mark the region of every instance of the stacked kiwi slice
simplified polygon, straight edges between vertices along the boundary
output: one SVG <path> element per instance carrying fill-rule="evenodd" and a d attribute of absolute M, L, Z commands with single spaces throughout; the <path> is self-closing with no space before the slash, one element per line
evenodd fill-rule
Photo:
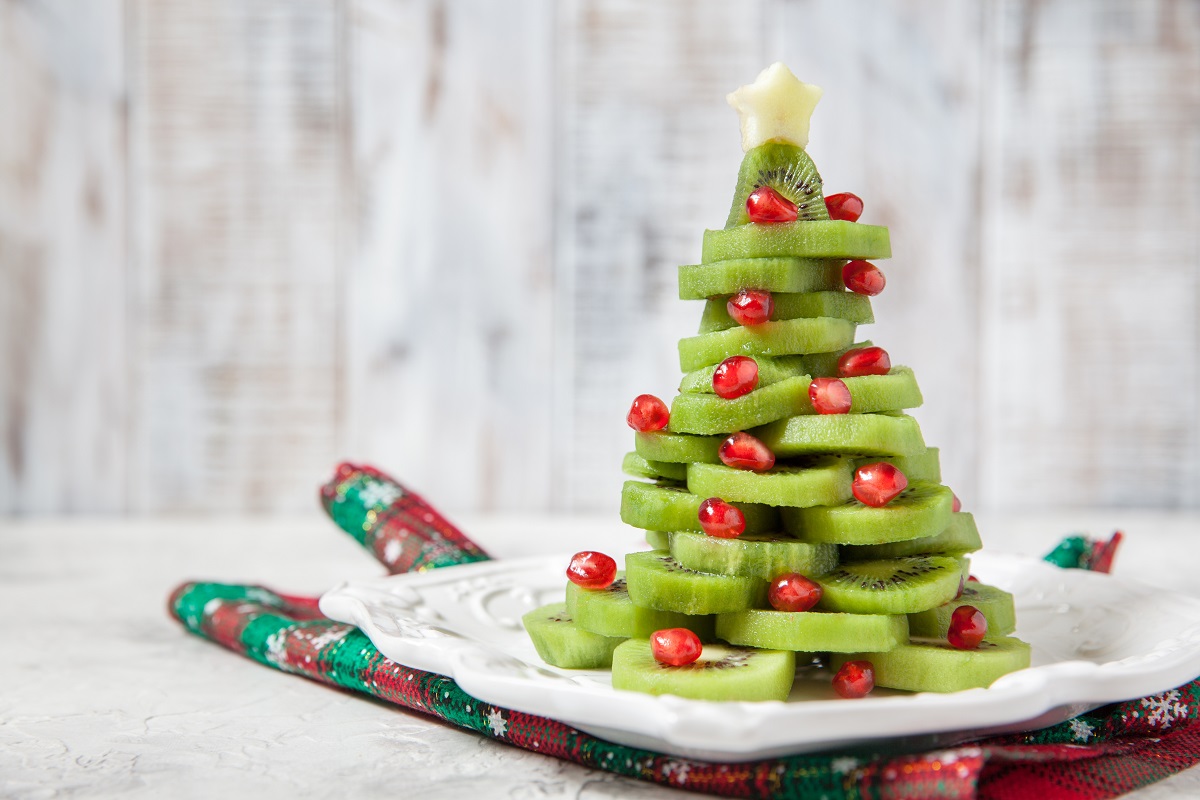
<path fill-rule="evenodd" d="M 968 579 L 969 554 L 982 546 L 974 521 L 941 480 L 938 449 L 927 447 L 917 423 L 907 412 L 923 402 L 912 370 L 889 363 L 873 374 L 846 374 L 844 355 L 871 343 L 855 342 L 859 326 L 873 321 L 869 296 L 847 290 L 842 268 L 849 262 L 889 257 L 888 229 L 829 216 L 819 173 L 806 152 L 799 146 L 770 141 L 746 152 L 726 228 L 704 234 L 702 263 L 679 268 L 679 297 L 704 301 L 698 334 L 679 341 L 681 386 L 660 429 L 635 426 L 634 448 L 623 460 L 622 521 L 645 531 L 653 550 L 628 554 L 611 585 L 593 590 L 568 583 L 566 602 L 532 611 L 524 621 L 541 658 L 556 667 L 612 669 L 615 688 L 712 700 L 782 700 L 789 697 L 797 663 L 827 663 L 829 676 L 846 661 L 870 661 L 875 685 L 911 691 L 947 692 L 983 686 L 1030 663 L 1029 646 L 1011 636 L 1016 624 L 1011 594 Z M 884 504 L 868 505 L 856 498 L 860 467 L 884 463 L 901 473 L 907 488 Z M 679 667 L 653 656 L 650 637 L 663 628 L 687 628 L 705 644 L 699 659 Z M 789 574 L 803 576 L 820 587 L 818 602 L 803 612 L 772 607 L 771 583 Z M 969 648 L 949 644 L 952 613 L 962 604 L 978 607 L 988 622 L 985 640 Z M 753 388 L 731 399 L 715 389 L 715 376 L 730 357 L 750 358 L 758 367 Z M 754 221 L 747 203 L 764 186 L 791 203 L 793 221 Z M 738 321 L 731 299 L 748 290 L 769 295 L 774 312 L 752 324 Z M 751 468 L 725 457 L 733 434 L 751 435 L 772 458 Z M 849 394 L 849 409 L 830 412 L 813 395 L 814 379 L 837 379 Z M 736 531 L 712 535 L 702 508 L 715 498 L 740 522 Z"/>

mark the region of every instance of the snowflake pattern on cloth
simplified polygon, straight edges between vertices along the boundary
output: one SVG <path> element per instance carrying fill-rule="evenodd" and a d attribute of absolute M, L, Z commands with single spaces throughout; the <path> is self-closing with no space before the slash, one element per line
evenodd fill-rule
<path fill-rule="evenodd" d="M 360 490 L 358 496 L 361 503 L 366 506 L 377 507 L 385 507 L 390 505 L 402 495 L 402 491 L 397 486 L 376 480 L 368 483 Z"/>
<path fill-rule="evenodd" d="M 1146 709 L 1145 718 L 1149 726 L 1163 729 L 1170 728 L 1173 722 L 1187 718 L 1189 707 L 1182 701 L 1181 694 L 1176 688 L 1167 692 L 1149 697 L 1143 698 L 1139 701 L 1142 708 Z"/>
<path fill-rule="evenodd" d="M 1094 731 L 1094 727 L 1082 718 L 1076 718 L 1069 720 L 1070 729 L 1072 734 L 1077 741 L 1088 742 L 1093 735 Z"/>
<path fill-rule="evenodd" d="M 494 736 L 498 738 L 506 735 L 508 723 L 499 709 L 494 708 L 487 714 L 487 723 Z"/>

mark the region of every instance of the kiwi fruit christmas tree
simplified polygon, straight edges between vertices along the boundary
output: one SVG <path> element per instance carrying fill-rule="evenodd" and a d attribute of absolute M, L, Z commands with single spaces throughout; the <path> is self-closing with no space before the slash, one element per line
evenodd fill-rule
<path fill-rule="evenodd" d="M 858 222 L 864 203 L 852 193 L 825 195 L 817 168 L 807 153 L 809 118 L 822 92 L 777 63 L 728 98 L 741 117 L 743 158 L 726 227 L 704 233 L 701 263 L 679 267 L 679 297 L 704 302 L 698 334 L 679 341 L 680 389 L 670 406 L 650 394 L 635 398 L 626 419 L 634 431 L 634 450 L 625 456 L 622 521 L 643 530 L 654 550 L 626 554 L 622 572 L 611 555 L 582 551 L 568 564 L 565 602 L 530 611 L 523 622 L 541 658 L 559 668 L 611 669 L 614 688 L 708 700 L 784 700 L 791 691 L 798 661 L 827 663 L 832 696 L 862 697 L 878 686 L 901 690 L 947 692 L 983 686 L 1030 663 L 1029 645 L 1011 636 L 1016 624 L 1012 595 L 971 579 L 967 555 L 982 546 L 974 521 L 941 479 L 938 449 L 927 447 L 918 424 L 906 411 L 923 403 L 913 370 L 893 365 L 886 349 L 856 339 L 858 326 L 874 322 L 870 298 L 885 289 L 885 277 L 873 262 L 891 256 L 887 228 Z"/>

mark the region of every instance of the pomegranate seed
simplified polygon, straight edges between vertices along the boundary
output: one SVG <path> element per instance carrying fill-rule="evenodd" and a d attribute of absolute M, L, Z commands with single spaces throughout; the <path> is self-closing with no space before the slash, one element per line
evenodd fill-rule
<path fill-rule="evenodd" d="M 875 296 L 882 292 L 886 284 L 885 276 L 879 269 L 869 262 L 857 260 L 848 262 L 843 268 L 843 281 L 847 289 L 856 293 L 868 296 Z"/>
<path fill-rule="evenodd" d="M 833 688 L 841 696 L 845 698 L 861 698 L 873 691 L 875 680 L 873 664 L 868 660 L 845 662 L 833 678 Z"/>
<path fill-rule="evenodd" d="M 962 507 L 961 500 L 957 497 L 956 493 L 952 493 L 953 500 L 952 507 L 952 511 L 956 513 L 961 511 Z"/>
<path fill-rule="evenodd" d="M 719 538 L 735 538 L 744 532 L 746 525 L 745 516 L 740 509 L 716 497 L 703 501 L 699 508 L 698 519 L 703 530 L 707 535 Z"/>
<path fill-rule="evenodd" d="M 627 421 L 630 427 L 639 432 L 647 432 L 661 430 L 668 426 L 669 418 L 669 411 L 665 403 L 657 397 L 649 394 L 643 394 L 634 399 L 627 417 Z"/>
<path fill-rule="evenodd" d="M 703 647 L 698 636 L 691 630 L 684 628 L 673 628 L 656 631 L 650 637 L 652 654 L 658 662 L 672 666 L 682 666 L 696 662 L 702 653 Z"/>
<path fill-rule="evenodd" d="M 750 221 L 756 223 L 770 223 L 791 222 L 796 220 L 798 216 L 796 205 L 769 186 L 764 186 L 757 189 L 749 195 L 746 203 L 747 211 Z"/>
<path fill-rule="evenodd" d="M 581 551 L 573 556 L 566 571 L 569 580 L 582 588 L 592 590 L 602 589 L 613 583 L 617 569 L 616 561 L 606 554 L 593 551 Z"/>
<path fill-rule="evenodd" d="M 871 375 L 887 375 L 891 368 L 890 356 L 883 348 L 872 346 L 873 347 L 857 348 L 846 351 L 838 360 L 837 369 L 838 375 L 844 378 Z"/>
<path fill-rule="evenodd" d="M 855 498 L 865 505 L 878 508 L 886 505 L 907 488 L 908 482 L 906 476 L 892 464 L 885 462 L 878 462 L 858 467 L 852 485 L 852 492 Z"/>
<path fill-rule="evenodd" d="M 744 431 L 733 434 L 723 441 L 719 449 L 719 457 L 724 464 L 733 468 L 757 471 L 763 471 L 771 469 L 775 462 L 775 455 L 762 441 Z"/>
<path fill-rule="evenodd" d="M 947 639 L 954 648 L 967 650 L 977 648 L 986 635 L 988 626 L 986 618 L 975 606 L 964 605 L 955 609 L 951 616 Z"/>
<path fill-rule="evenodd" d="M 969 582 L 979 582 L 979 580 L 976 576 L 972 575 L 968 575 L 967 580 Z"/>
<path fill-rule="evenodd" d="M 860 218 L 864 207 L 863 201 L 857 195 L 850 193 L 839 193 L 825 197 L 825 204 L 831 219 L 855 222 Z"/>
<path fill-rule="evenodd" d="M 799 573 L 789 573 L 780 576 L 770 583 L 768 594 L 768 600 L 771 606 L 779 611 L 798 612 L 807 611 L 816 605 L 822 595 L 822 586 Z"/>
<path fill-rule="evenodd" d="M 769 291 L 753 289 L 743 289 L 729 299 L 727 303 L 727 310 L 730 316 L 742 326 L 752 326 L 761 324 L 769 321 L 774 311 L 773 297 Z"/>
<path fill-rule="evenodd" d="M 712 384 L 716 394 L 725 399 L 734 399 L 747 394 L 754 390 L 758 384 L 759 372 L 757 363 L 753 358 L 738 355 L 727 358 L 718 365 L 714 372 Z"/>
<path fill-rule="evenodd" d="M 843 381 L 837 378 L 816 378 L 811 381 L 809 388 L 809 396 L 814 408 L 818 414 L 844 414 L 850 411 L 852 404 L 852 397 L 848 387 Z"/>

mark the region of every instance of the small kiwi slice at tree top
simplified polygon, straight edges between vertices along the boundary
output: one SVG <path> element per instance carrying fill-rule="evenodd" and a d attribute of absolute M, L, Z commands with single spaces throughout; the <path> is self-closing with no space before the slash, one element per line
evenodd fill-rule
<path fill-rule="evenodd" d="M 678 268 L 679 298 L 702 302 L 697 333 L 677 342 L 681 377 L 675 398 L 637 397 L 627 417 L 636 439 L 622 466 L 631 477 L 622 490 L 621 517 L 644 531 L 656 550 L 626 555 L 624 573 L 608 586 L 570 585 L 569 605 L 531 612 L 525 623 L 544 659 L 561 667 L 592 666 L 611 658 L 616 689 L 712 700 L 782 700 L 789 696 L 797 653 L 827 653 L 834 671 L 848 660 L 872 660 L 878 685 L 917 691 L 953 691 L 982 686 L 1029 663 L 1029 646 L 1010 636 L 1017 627 L 1012 597 L 1002 590 L 966 580 L 967 555 L 983 545 L 973 519 L 942 479 L 938 450 L 927 446 L 916 420 L 905 413 L 924 402 L 913 370 L 894 364 L 884 347 L 858 336 L 858 327 L 875 321 L 871 301 L 888 283 L 874 261 L 891 256 L 888 229 L 858 221 L 865 204 L 852 194 L 827 195 L 817 165 L 807 152 L 810 116 L 822 93 L 777 63 L 728 98 L 741 117 L 743 158 L 725 226 L 703 234 L 699 262 Z M 953 612 L 971 604 L 988 624 L 984 636 L 977 615 Z M 835 675 L 830 693 L 854 694 Z M 686 643 L 694 630 L 708 643 Z"/>

